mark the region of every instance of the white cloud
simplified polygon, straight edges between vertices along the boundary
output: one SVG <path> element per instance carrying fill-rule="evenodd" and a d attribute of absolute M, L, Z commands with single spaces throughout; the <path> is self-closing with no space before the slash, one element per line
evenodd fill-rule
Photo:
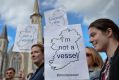
<path fill-rule="evenodd" d="M 78 11 L 76 12 L 80 11 L 80 12 L 85 10 L 86 9 L 91 7 L 93 3 L 94 4 L 98 1 L 94 0 L 73 0 L 75 1 L 69 0 L 58 0 L 57 4 L 54 6 L 58 6 L 63 5 L 70 11 L 70 10 L 73 11 Z"/>
<path fill-rule="evenodd" d="M 13 43 L 13 37 L 12 37 L 8 35 L 8 41 L 11 42 L 12 41 Z"/>
<path fill-rule="evenodd" d="M 0 9 L 1 18 L 5 19 L 5 23 L 8 25 L 11 25 L 16 26 L 20 24 L 29 24 L 30 22 L 30 16 L 33 12 L 33 10 L 34 0 L 0 0 L 0 4 L 1 10 Z"/>
<path fill-rule="evenodd" d="M 119 9 L 118 11 L 119 4 L 118 6 L 119 0 L 57 0 L 56 4 L 52 4 L 55 6 L 53 7 L 58 7 L 63 5 L 64 6 L 65 6 L 67 10 L 72 12 L 73 11 L 81 14 L 87 17 L 87 18 L 84 19 L 84 23 L 85 22 L 88 24 L 94 20 L 98 18 L 104 18 L 102 17 L 106 18 L 117 19 L 119 18 Z M 44 0 L 47 1 L 47 5 L 48 4 L 48 0 Z M 46 5 L 46 2 L 45 3 Z"/>
<path fill-rule="evenodd" d="M 95 19 L 102 17 L 111 18 L 119 18 L 118 15 L 119 17 L 119 9 L 118 11 L 119 4 L 118 6 L 119 0 L 49 0 L 51 1 L 47 0 L 43 0 L 41 5 L 46 8 L 46 7 L 51 6 L 58 7 L 62 5 L 66 7 L 67 10 L 73 12 L 73 11 L 81 14 L 87 17 L 84 19 L 84 23 L 85 22 L 88 24 Z M 36 0 L 0 0 L 0 5 L 1 11 L 0 9 L 1 18 L 5 19 L 6 24 L 8 25 L 12 25 L 16 26 L 20 24 L 29 24 L 30 22 L 30 18 L 29 18 L 32 13 L 33 13 L 33 9 L 34 1 Z"/>
<path fill-rule="evenodd" d="M 53 5 L 53 3 L 57 0 L 49 0 L 51 1 L 47 0 L 44 0 L 41 5 L 44 6 L 46 6 L 51 5 L 49 6 Z"/>
<path fill-rule="evenodd" d="M 8 39 L 9 43 L 8 48 L 9 49 L 12 47 L 14 42 L 13 37 L 8 35 Z"/>

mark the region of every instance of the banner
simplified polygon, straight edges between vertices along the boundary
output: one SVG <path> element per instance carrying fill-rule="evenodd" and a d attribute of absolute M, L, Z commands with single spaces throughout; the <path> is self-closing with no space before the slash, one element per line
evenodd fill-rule
<path fill-rule="evenodd" d="M 88 70 L 86 57 L 84 44 L 83 39 L 82 31 L 81 29 L 81 25 L 77 24 L 73 25 L 69 25 L 60 27 L 55 26 L 57 27 L 46 26 L 44 32 L 44 38 L 45 54 L 45 80 L 89 80 L 89 75 Z"/>
<path fill-rule="evenodd" d="M 69 24 L 68 23 L 66 12 L 64 8 L 62 7 L 59 8 L 47 11 L 43 14 L 45 14 L 45 18 L 46 26 L 58 26 L 56 27 L 60 26 L 61 27 Z"/>
<path fill-rule="evenodd" d="M 15 43 L 13 49 L 13 51 L 18 52 L 30 52 L 31 50 L 31 46 L 36 43 L 37 43 L 38 39 L 37 41 L 38 35 L 38 25 L 34 25 L 36 24 L 32 25 L 34 24 L 27 26 L 19 26 L 18 25 L 16 34 Z"/>

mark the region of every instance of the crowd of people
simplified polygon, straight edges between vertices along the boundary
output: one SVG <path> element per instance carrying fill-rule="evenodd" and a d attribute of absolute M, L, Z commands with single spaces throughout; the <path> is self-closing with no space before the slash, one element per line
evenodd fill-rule
<path fill-rule="evenodd" d="M 44 80 L 44 46 L 41 44 L 34 44 L 33 46 L 32 44 L 31 51 L 31 57 L 32 61 L 37 67 L 37 68 L 36 72 L 32 73 L 29 73 L 27 76 L 27 78 L 22 70 L 20 72 L 19 70 L 19 75 L 15 77 L 15 69 L 11 67 L 6 70 L 6 74 L 4 79 L 1 80 Z"/>
<path fill-rule="evenodd" d="M 101 18 L 96 20 L 90 24 L 88 30 L 89 30 L 90 40 L 90 41 L 93 45 L 93 47 L 86 47 L 86 52 L 87 64 L 89 72 L 90 80 L 119 80 L 119 47 L 119 28 L 113 21 L 109 19 Z M 23 74 L 25 73 L 21 71 L 19 76 L 19 80 L 44 80 L 44 46 L 41 44 L 34 44 L 31 48 L 31 57 L 32 61 L 38 68 L 35 73 L 31 73 L 27 76 L 28 78 Z M 13 68 L 8 68 L 6 71 L 6 79 L 4 80 L 15 80 L 15 69 Z M 104 62 L 99 54 L 99 52 L 105 52 L 107 56 L 107 58 Z"/>

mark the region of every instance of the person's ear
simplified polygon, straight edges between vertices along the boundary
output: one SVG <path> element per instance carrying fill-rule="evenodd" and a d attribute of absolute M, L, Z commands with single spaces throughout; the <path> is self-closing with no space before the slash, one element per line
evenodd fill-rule
<path fill-rule="evenodd" d="M 109 37 L 111 37 L 113 33 L 112 34 L 112 29 L 110 28 L 109 27 L 106 31 L 106 35 Z"/>

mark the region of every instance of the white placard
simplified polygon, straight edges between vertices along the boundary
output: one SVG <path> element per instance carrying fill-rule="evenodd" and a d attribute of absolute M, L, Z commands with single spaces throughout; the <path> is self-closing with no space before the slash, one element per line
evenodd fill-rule
<path fill-rule="evenodd" d="M 68 23 L 66 12 L 64 8 L 62 7 L 59 8 L 47 11 L 44 13 L 45 15 L 46 26 L 58 26 L 56 27 L 60 26 L 61 27 L 69 24 Z"/>
<path fill-rule="evenodd" d="M 85 53 L 85 49 L 84 45 L 82 32 L 81 27 L 79 24 L 75 24 L 75 25 L 64 26 L 64 28 L 60 28 L 48 26 L 45 27 L 44 37 L 45 55 L 45 80 L 88 80 L 89 78 L 89 76 L 87 64 Z"/>
<path fill-rule="evenodd" d="M 32 45 L 36 43 L 37 43 L 38 39 L 37 41 L 38 35 L 38 25 L 35 25 L 31 24 L 33 25 L 22 26 L 18 26 L 16 34 L 15 43 L 13 49 L 13 51 L 18 52 L 30 52 L 31 48 Z"/>

